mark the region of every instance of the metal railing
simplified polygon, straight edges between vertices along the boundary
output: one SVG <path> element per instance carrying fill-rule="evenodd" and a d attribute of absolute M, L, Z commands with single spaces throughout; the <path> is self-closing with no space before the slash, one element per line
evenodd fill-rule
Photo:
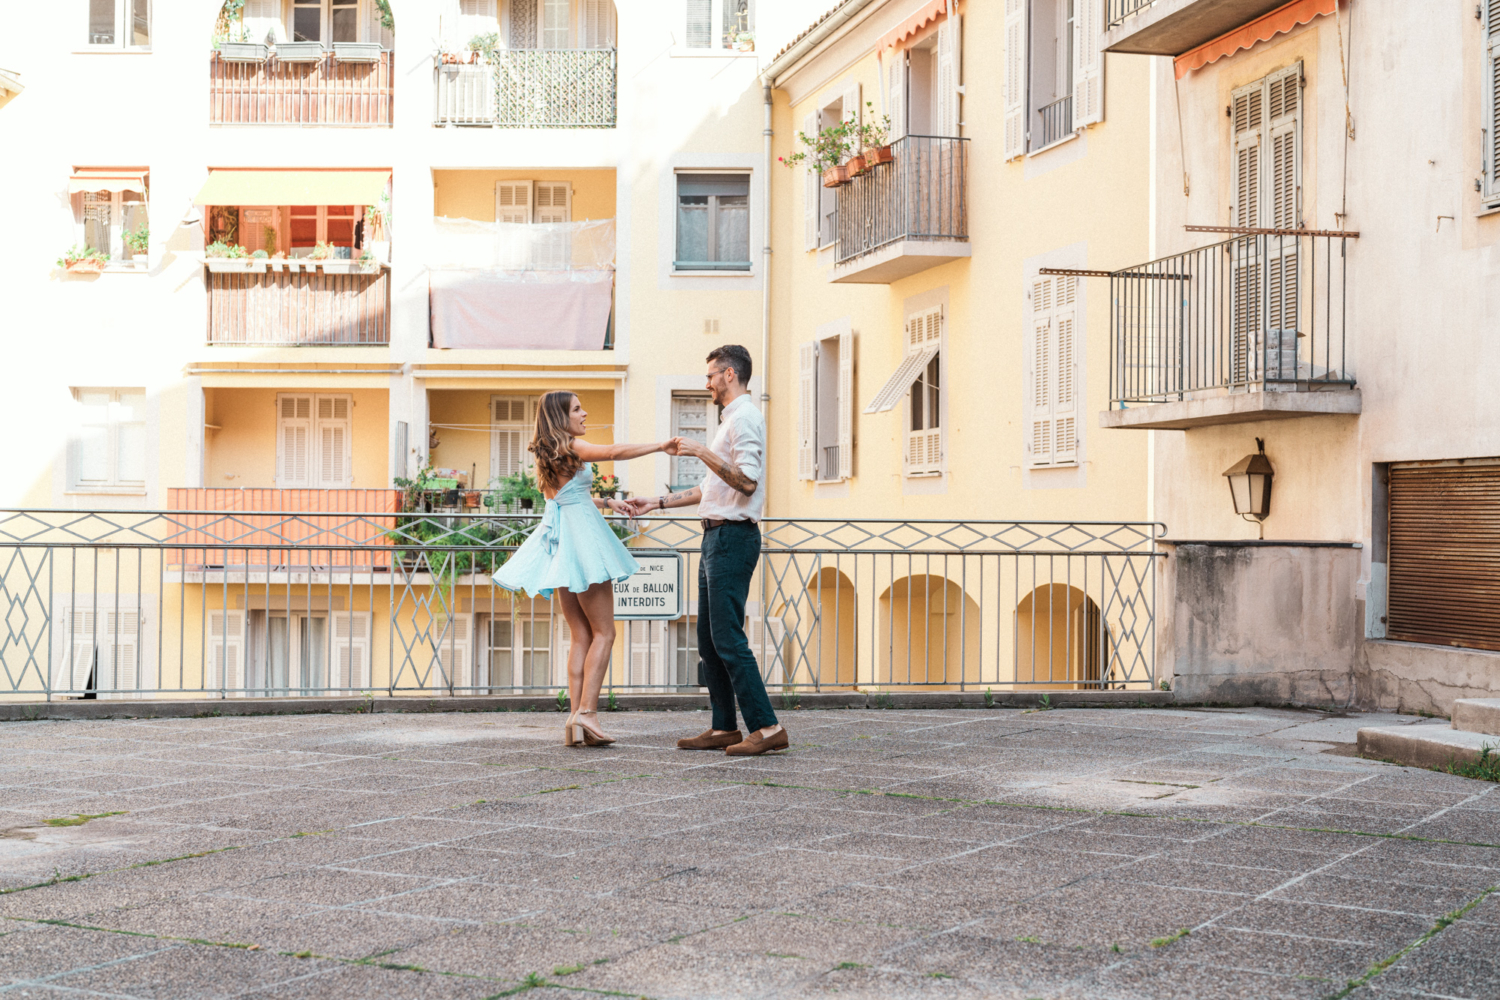
<path fill-rule="evenodd" d="M 825 446 L 821 450 L 818 479 L 828 481 L 839 479 L 840 449 L 838 445 Z"/>
<path fill-rule="evenodd" d="M 841 264 L 902 239 L 967 241 L 967 177 L 968 139 L 909 135 L 892 142 L 892 161 L 874 165 L 836 190 L 835 229 L 838 241 L 837 262 Z"/>
<path fill-rule="evenodd" d="M 1031 148 L 1040 149 L 1064 138 L 1073 132 L 1072 98 L 1070 94 L 1036 110 L 1037 120 L 1036 141 Z"/>
<path fill-rule="evenodd" d="M 1106 28 L 1113 28 L 1142 9 L 1155 3 L 1155 0 L 1107 0 L 1108 4 L 1106 23 Z"/>
<path fill-rule="evenodd" d="M 388 345 L 390 326 L 390 271 L 384 266 L 369 272 L 329 273 L 305 259 L 294 262 L 266 262 L 264 270 L 241 272 L 204 272 L 208 293 L 207 342 L 211 344 L 304 346 L 309 345 Z"/>
<path fill-rule="evenodd" d="M 435 92 L 434 125 L 483 125 L 500 127 L 613 128 L 617 120 L 617 53 L 611 49 L 514 49 L 497 52 L 493 63 L 459 64 L 434 64 Z"/>
<path fill-rule="evenodd" d="M 456 694 L 546 691 L 564 686 L 568 633 L 556 599 L 513 598 L 488 578 L 536 525 L 537 517 L 477 517 L 451 514 L 0 510 L 1 695 L 11 699 Z M 782 690 L 914 687 L 981 690 L 1023 686 L 1065 689 L 1155 688 L 1155 568 L 1161 524 L 800 519 L 764 521 L 762 555 L 751 593 L 748 638 L 767 683 Z M 697 520 L 648 518 L 633 526 L 617 520 L 614 528 L 641 555 L 680 559 L 684 614 L 671 621 L 622 622 L 608 682 L 612 688 L 668 690 L 697 684 L 695 585 L 702 534 Z"/>
<path fill-rule="evenodd" d="M 1179 400 L 1193 393 L 1212 391 L 1293 391 L 1350 386 L 1356 381 L 1348 363 L 1346 294 L 1348 242 L 1359 234 L 1292 230 L 1233 230 L 1220 227 L 1189 227 L 1197 231 L 1238 233 L 1223 242 L 1110 273 L 1111 331 L 1111 406 Z"/>
<path fill-rule="evenodd" d="M 216 125 L 254 125 L 389 126 L 393 124 L 393 52 L 386 51 L 374 63 L 340 61 L 332 51 L 316 62 L 283 62 L 273 55 L 259 63 L 226 62 L 217 51 L 210 54 L 209 122 Z"/>

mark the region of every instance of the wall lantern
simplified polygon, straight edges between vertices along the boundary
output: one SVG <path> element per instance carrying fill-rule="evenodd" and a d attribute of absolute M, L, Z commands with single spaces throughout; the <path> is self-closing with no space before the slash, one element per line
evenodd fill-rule
<path fill-rule="evenodd" d="M 1222 474 L 1228 479 L 1235 512 L 1247 520 L 1253 519 L 1260 524 L 1260 536 L 1263 540 L 1263 522 L 1270 512 L 1271 492 L 1274 473 L 1271 464 L 1265 454 L 1263 438 L 1256 438 L 1258 453 L 1247 456 Z"/>

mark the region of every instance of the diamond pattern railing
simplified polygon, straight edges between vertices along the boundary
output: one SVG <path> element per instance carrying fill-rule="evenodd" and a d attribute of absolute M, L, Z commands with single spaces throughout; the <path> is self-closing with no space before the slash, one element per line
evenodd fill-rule
<path fill-rule="evenodd" d="M 617 61 L 615 49 L 514 49 L 495 52 L 494 62 L 465 65 L 435 64 L 435 125 L 477 125 L 530 128 L 613 128 L 617 121 Z"/>
<path fill-rule="evenodd" d="M 540 520 L 536 515 L 488 517 L 447 513 L 196 511 L 84 511 L 0 510 L 0 692 L 30 697 L 265 696 L 372 692 L 442 694 L 554 691 L 565 684 L 567 634 L 556 599 L 512 599 L 488 579 Z M 884 688 L 1000 689 L 1015 686 L 1073 689 L 1154 689 L 1156 543 L 1165 529 L 1153 523 L 770 519 L 762 523 L 762 560 L 751 592 L 747 633 L 764 678 L 781 689 Z M 696 620 L 691 616 L 672 622 L 625 622 L 609 681 L 612 688 L 697 689 Z M 618 528 L 634 548 L 681 557 L 688 600 L 695 597 L 702 529 L 696 519 L 649 518 Z"/>

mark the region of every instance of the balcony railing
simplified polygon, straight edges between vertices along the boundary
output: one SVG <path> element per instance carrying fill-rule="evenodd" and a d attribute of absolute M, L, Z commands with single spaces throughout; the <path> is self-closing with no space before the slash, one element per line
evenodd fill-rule
<path fill-rule="evenodd" d="M 873 166 L 836 190 L 837 263 L 843 263 L 904 239 L 962 242 L 968 240 L 966 190 L 968 139 L 911 135 L 892 143 L 893 160 Z"/>
<path fill-rule="evenodd" d="M 578 128 L 614 128 L 617 118 L 617 65 L 615 49 L 518 49 L 498 52 L 494 63 L 435 65 L 435 125 L 483 125 L 499 127 Z"/>
<path fill-rule="evenodd" d="M 1208 390 L 1289 391 L 1352 386 L 1355 380 L 1348 363 L 1346 294 L 1347 254 L 1353 233 L 1288 230 L 1228 230 L 1218 227 L 1191 227 L 1201 231 L 1237 233 L 1230 240 L 1111 273 L 1111 405 L 1175 401 Z"/>
<path fill-rule="evenodd" d="M 304 260 L 302 270 L 285 269 L 242 272 L 205 272 L 208 294 L 208 344 L 267 346 L 355 345 L 370 346 L 389 344 L 390 323 L 390 273 L 384 266 L 372 272 L 334 273 L 311 269 L 313 262 Z"/>
<path fill-rule="evenodd" d="M 1157 0 L 1107 0 L 1108 5 L 1106 23 L 1107 28 L 1114 27 L 1140 10 L 1153 4 Z"/>
<path fill-rule="evenodd" d="M 820 464 L 818 474 L 819 480 L 830 481 L 839 479 L 840 457 L 840 447 L 836 445 L 825 446 L 821 449 Z"/>
<path fill-rule="evenodd" d="M 1068 95 L 1037 110 L 1036 134 L 1030 148 L 1040 149 L 1064 138 L 1073 132 L 1072 96 Z"/>
<path fill-rule="evenodd" d="M 331 52 L 316 62 L 283 62 L 273 55 L 261 62 L 229 62 L 216 51 L 210 55 L 209 124 L 236 125 L 390 126 L 393 121 L 393 51 L 384 51 L 375 62 L 342 62 Z"/>

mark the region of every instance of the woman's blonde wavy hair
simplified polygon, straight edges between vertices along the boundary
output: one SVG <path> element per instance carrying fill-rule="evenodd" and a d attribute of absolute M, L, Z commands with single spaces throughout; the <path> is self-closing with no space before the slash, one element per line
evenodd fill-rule
<path fill-rule="evenodd" d="M 572 404 L 577 395 L 570 391 L 558 390 L 545 393 L 538 406 L 536 429 L 528 450 L 535 456 L 539 483 L 554 490 L 561 489 L 584 465 L 574 449 L 574 440 L 568 429 Z"/>

